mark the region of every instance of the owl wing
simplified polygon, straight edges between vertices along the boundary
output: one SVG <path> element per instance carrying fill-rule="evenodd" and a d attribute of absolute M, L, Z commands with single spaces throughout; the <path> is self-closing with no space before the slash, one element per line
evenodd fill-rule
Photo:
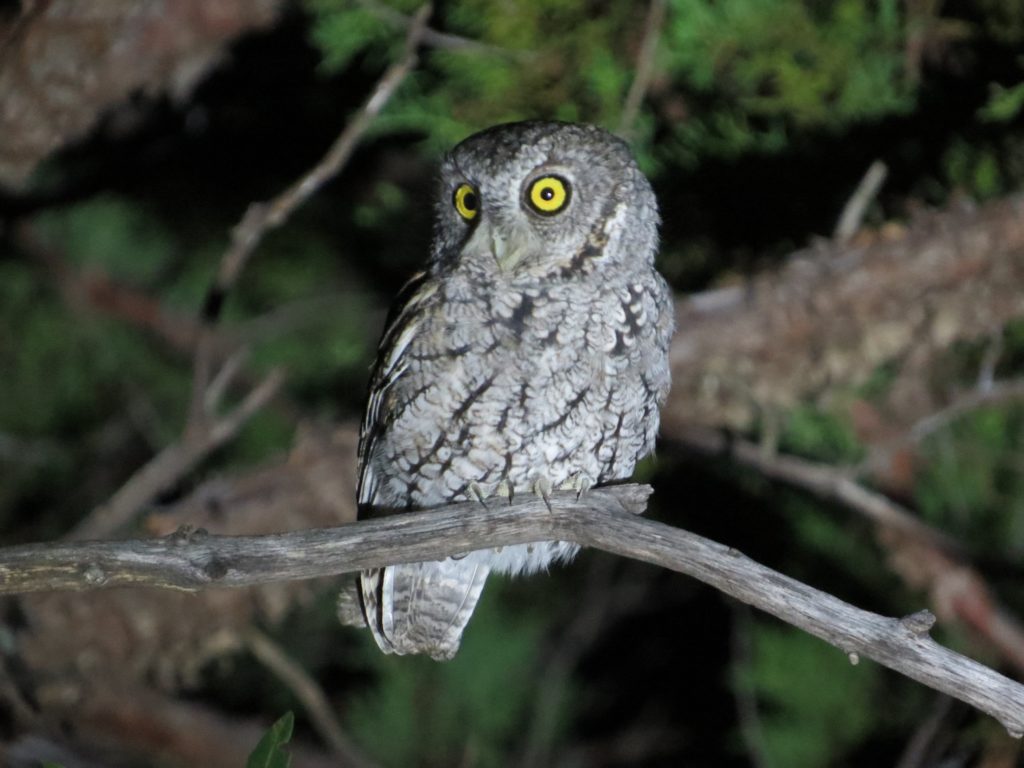
<path fill-rule="evenodd" d="M 358 474 L 357 499 L 361 515 L 375 502 L 381 479 L 374 468 L 371 459 L 376 440 L 386 431 L 390 422 L 391 408 L 384 407 L 392 387 L 406 369 L 405 353 L 419 326 L 423 305 L 437 291 L 436 284 L 430 281 L 428 272 L 420 272 L 413 276 L 403 287 L 389 313 L 371 376 L 368 400 L 361 425 L 358 448 Z"/>
<path fill-rule="evenodd" d="M 426 653 L 439 660 L 451 659 L 458 650 L 464 628 L 472 615 L 489 573 L 487 566 L 459 560 L 447 559 L 441 562 L 413 563 L 363 571 L 358 580 L 364 616 L 379 647 L 388 654 Z M 413 277 L 402 290 L 387 321 L 371 378 L 370 393 L 360 432 L 358 501 L 361 514 L 370 513 L 384 479 L 373 461 L 375 443 L 388 430 L 393 411 L 388 401 L 392 388 L 408 367 L 405 354 L 421 323 L 425 304 L 438 289 L 425 271 Z"/>
<path fill-rule="evenodd" d="M 405 564 L 363 572 L 360 577 L 360 586 L 367 622 L 379 647 L 386 653 L 407 654 L 426 653 L 438 660 L 452 659 L 458 650 L 463 632 L 474 611 L 490 570 L 486 565 L 450 558 L 443 561 Z"/>

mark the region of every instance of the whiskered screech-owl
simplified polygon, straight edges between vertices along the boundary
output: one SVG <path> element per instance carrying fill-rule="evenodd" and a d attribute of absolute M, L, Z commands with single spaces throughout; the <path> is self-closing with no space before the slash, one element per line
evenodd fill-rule
<path fill-rule="evenodd" d="M 426 269 L 410 281 L 393 312 L 380 345 L 361 433 L 358 501 L 362 515 L 429 508 L 453 502 L 593 487 L 630 477 L 638 460 L 652 451 L 669 382 L 668 347 L 674 324 L 669 288 L 654 267 L 659 217 L 652 189 L 623 141 L 594 126 L 549 122 L 526 122 L 497 126 L 464 140 L 443 161 L 437 188 L 435 233 Z M 458 558 L 365 571 L 359 578 L 363 613 L 380 648 L 391 653 L 426 653 L 440 660 L 453 657 L 489 573 L 528 574 L 575 555 L 578 547 L 561 541 L 474 551 Z"/>

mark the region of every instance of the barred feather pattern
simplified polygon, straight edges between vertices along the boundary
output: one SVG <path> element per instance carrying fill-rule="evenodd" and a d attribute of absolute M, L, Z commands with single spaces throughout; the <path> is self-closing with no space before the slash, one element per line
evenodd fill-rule
<path fill-rule="evenodd" d="M 418 510 L 469 499 L 487 503 L 516 494 L 587 488 L 629 478 L 637 461 L 652 451 L 669 383 L 667 352 L 674 325 L 670 290 L 654 268 L 657 216 L 653 193 L 622 142 L 597 128 L 563 123 L 519 123 L 495 128 L 464 141 L 442 164 L 435 240 L 428 268 L 412 280 L 401 295 L 381 341 L 361 433 L 359 502 L 362 515 Z M 440 660 L 454 656 L 489 573 L 529 574 L 576 555 L 576 546 L 561 541 L 468 552 L 440 562 L 398 565 L 361 573 L 359 584 L 364 615 L 381 650 L 391 653 L 426 653 Z M 527 197 L 536 179 L 556 175 L 569 190 L 564 212 L 540 216 Z M 479 209 L 470 221 L 453 209 L 452 190 L 469 183 Z"/>

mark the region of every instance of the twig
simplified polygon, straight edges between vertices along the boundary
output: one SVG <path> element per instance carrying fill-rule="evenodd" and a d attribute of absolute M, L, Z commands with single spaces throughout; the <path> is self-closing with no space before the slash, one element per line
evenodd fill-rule
<path fill-rule="evenodd" d="M 869 167 L 841 212 L 834 234 L 834 239 L 841 243 L 848 241 L 857 231 L 860 227 L 867 209 L 878 193 L 887 176 L 888 169 L 885 163 L 876 159 Z"/>
<path fill-rule="evenodd" d="M 654 71 L 654 61 L 664 21 L 666 6 L 665 0 L 651 0 L 645 20 L 643 37 L 637 59 L 636 72 L 624 102 L 617 133 L 621 136 L 628 139 L 632 133 L 644 98 L 650 86 Z"/>
<path fill-rule="evenodd" d="M 192 389 L 187 420 L 182 438 L 164 449 L 133 475 L 107 503 L 96 509 L 70 533 L 70 538 L 79 539 L 109 535 L 128 522 L 135 513 L 162 490 L 173 484 L 212 451 L 232 438 L 246 421 L 280 389 L 283 379 L 281 371 L 274 371 L 251 391 L 239 407 L 225 417 L 214 417 L 216 401 L 222 397 L 241 362 L 237 355 L 229 359 L 219 374 L 213 375 L 215 338 L 214 327 L 223 307 L 224 300 L 257 246 L 266 233 L 284 223 L 294 210 L 315 193 L 344 166 L 362 136 L 415 65 L 417 48 L 430 11 L 429 3 L 419 10 L 409 31 L 403 57 L 385 72 L 369 98 L 317 164 L 299 179 L 269 202 L 250 205 L 242 220 L 233 230 L 231 242 L 221 259 L 216 277 L 205 298 L 194 353 Z"/>
<path fill-rule="evenodd" d="M 804 460 L 791 456 L 766 451 L 758 444 L 729 436 L 718 430 L 699 427 L 688 427 L 674 430 L 672 439 L 689 449 L 710 456 L 722 455 L 754 470 L 768 478 L 790 484 L 821 498 L 836 501 L 859 512 L 876 524 L 885 526 L 918 540 L 927 542 L 945 551 L 954 552 L 959 547 L 947 537 L 924 523 L 883 495 L 869 490 L 835 467 Z"/>
<path fill-rule="evenodd" d="M 122 283 L 92 267 L 87 271 L 76 269 L 68 261 L 65 255 L 42 238 L 28 220 L 19 222 L 14 228 L 15 242 L 30 257 L 49 273 L 51 279 L 69 307 L 76 309 L 83 307 L 109 315 L 151 333 L 167 342 L 174 350 L 192 352 L 199 334 L 199 325 L 194 318 L 175 312 L 164 306 L 155 298 L 132 286 Z M 227 340 L 219 337 L 213 340 L 218 353 L 227 347 Z"/>
<path fill-rule="evenodd" d="M 129 522 L 135 514 L 161 492 L 171 486 L 213 451 L 233 438 L 249 419 L 272 399 L 279 390 L 284 380 L 283 371 L 275 369 L 252 390 L 234 410 L 201 430 L 186 431 L 181 439 L 165 447 L 132 475 L 108 501 L 96 508 L 67 535 L 71 539 L 82 539 L 109 536 Z"/>
<path fill-rule="evenodd" d="M 935 618 L 926 611 L 897 620 L 870 613 L 754 562 L 736 550 L 636 514 L 644 509 L 651 488 L 630 484 L 593 490 L 580 501 L 574 492 L 556 493 L 546 500 L 523 496 L 512 504 L 489 508 L 470 502 L 342 526 L 257 537 L 224 537 L 184 532 L 156 540 L 22 545 L 0 549 L 0 593 L 131 585 L 149 585 L 191 590 L 212 586 L 232 587 L 333 575 L 397 563 L 435 560 L 477 549 L 548 540 L 571 541 L 685 573 L 833 644 L 852 658 L 867 657 L 992 715 L 1016 738 L 1024 734 L 1024 686 L 933 641 L 927 634 Z"/>
<path fill-rule="evenodd" d="M 441 32 L 429 26 L 425 26 L 422 32 L 421 43 L 426 46 L 453 50 L 470 51 L 507 56 L 520 56 L 519 52 L 483 43 L 473 39 L 451 33 Z M 385 22 L 401 29 L 408 30 L 416 24 L 416 20 L 384 4 L 367 0 L 360 0 L 359 5 L 372 15 Z"/>
<path fill-rule="evenodd" d="M 945 407 L 920 420 L 911 428 L 909 435 L 912 440 L 919 441 L 964 415 L 982 407 L 1003 404 L 1024 399 L 1024 378 L 989 383 L 988 387 L 979 387 L 963 393 L 956 397 Z"/>
<path fill-rule="evenodd" d="M 232 232 L 231 242 L 221 259 L 216 276 L 205 297 L 202 310 L 203 324 L 197 341 L 193 367 L 193 381 L 188 422 L 192 428 L 200 429 L 206 415 L 203 406 L 203 397 L 212 374 L 212 327 L 220 317 L 225 298 L 263 237 L 270 231 L 282 225 L 294 211 L 343 168 L 362 137 L 416 64 L 418 48 L 432 7 L 427 3 L 416 13 L 409 29 L 402 58 L 386 70 L 369 97 L 318 163 L 285 190 L 268 202 L 251 204 L 240 222 Z"/>
<path fill-rule="evenodd" d="M 989 391 L 995 382 L 995 374 L 997 366 L 1004 350 L 1004 343 L 1001 327 L 991 333 L 989 343 L 982 358 L 977 379 L 977 386 L 980 391 Z"/>
<path fill-rule="evenodd" d="M 356 768 L 370 768 L 371 764 L 351 741 L 341 727 L 323 690 L 316 681 L 277 644 L 265 634 L 255 629 L 250 629 L 243 634 L 242 639 L 255 657 L 285 684 L 299 700 L 306 711 L 314 728 L 342 764 Z"/>
<path fill-rule="evenodd" d="M 892 556 L 894 568 L 911 588 L 924 588 L 930 592 L 935 609 L 943 617 L 953 617 L 996 650 L 1018 669 L 1024 671 L 1024 626 L 996 600 L 982 576 L 961 559 L 956 543 L 883 495 L 866 488 L 836 468 L 788 456 L 766 454 L 757 444 L 730 438 L 715 430 L 693 427 L 677 430 L 675 438 L 686 447 L 711 456 L 725 456 L 757 471 L 768 478 L 786 483 L 824 499 L 836 502 L 864 516 L 878 526 L 880 540 Z"/>

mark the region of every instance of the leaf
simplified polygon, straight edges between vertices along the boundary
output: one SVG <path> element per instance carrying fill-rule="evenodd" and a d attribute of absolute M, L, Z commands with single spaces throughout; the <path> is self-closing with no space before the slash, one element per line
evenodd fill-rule
<path fill-rule="evenodd" d="M 290 755 L 283 750 L 283 746 L 291 739 L 294 725 L 294 715 L 290 710 L 273 724 L 261 739 L 247 760 L 246 768 L 290 768 Z"/>
<path fill-rule="evenodd" d="M 993 82 L 989 88 L 989 100 L 976 112 L 980 121 L 988 123 L 1006 123 L 1015 119 L 1024 109 L 1024 82 L 1010 87 L 1005 87 Z"/>

